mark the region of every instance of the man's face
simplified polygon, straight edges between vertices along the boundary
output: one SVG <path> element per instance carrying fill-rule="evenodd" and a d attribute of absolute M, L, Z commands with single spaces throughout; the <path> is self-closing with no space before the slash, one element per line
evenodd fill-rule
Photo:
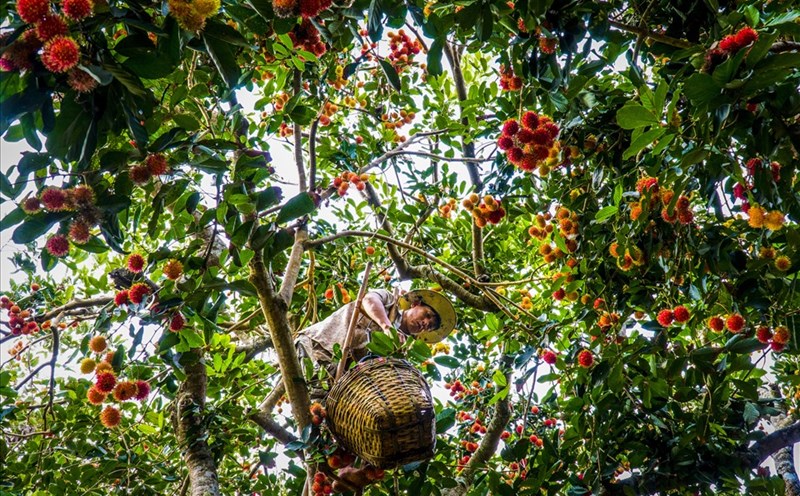
<path fill-rule="evenodd" d="M 415 335 L 425 331 L 437 328 L 439 324 L 439 317 L 432 308 L 424 304 L 420 304 L 412 307 L 402 313 L 402 326 L 403 330 L 411 335 Z"/>

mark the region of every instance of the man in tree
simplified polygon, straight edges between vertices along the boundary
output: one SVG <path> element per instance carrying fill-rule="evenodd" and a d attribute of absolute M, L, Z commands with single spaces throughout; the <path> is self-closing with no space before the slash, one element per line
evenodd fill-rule
<path fill-rule="evenodd" d="M 366 356 L 366 347 L 372 332 L 381 331 L 391 335 L 393 328 L 397 330 L 400 341 L 404 342 L 409 335 L 428 343 L 435 343 L 445 338 L 455 326 L 456 320 L 455 311 L 450 301 L 439 293 L 428 290 L 415 290 L 398 297 L 385 290 L 370 290 L 363 298 L 359 315 L 355 325 L 351 346 L 353 357 L 357 360 Z M 352 302 L 342 307 L 325 319 L 300 331 L 295 342 L 300 360 L 307 358 L 321 367 L 325 367 L 331 375 L 335 375 L 336 365 L 334 358 L 334 345 L 344 346 L 348 328 L 357 302 Z M 321 388 L 313 387 L 312 394 L 315 400 L 321 398 L 325 393 Z"/>

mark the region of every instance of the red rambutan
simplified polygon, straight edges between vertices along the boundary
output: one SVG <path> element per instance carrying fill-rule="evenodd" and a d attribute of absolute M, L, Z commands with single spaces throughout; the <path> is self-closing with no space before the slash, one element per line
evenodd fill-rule
<path fill-rule="evenodd" d="M 676 322 L 680 323 L 684 323 L 688 321 L 690 317 L 690 313 L 686 307 L 682 305 L 673 308 L 673 315 Z"/>
<path fill-rule="evenodd" d="M 501 150 L 505 151 L 510 149 L 514 146 L 514 142 L 512 138 L 507 136 L 501 136 L 498 140 L 498 146 Z"/>
<path fill-rule="evenodd" d="M 180 312 L 177 312 L 171 317 L 169 325 L 169 330 L 173 332 L 178 332 L 184 327 L 185 323 L 185 319 Z"/>
<path fill-rule="evenodd" d="M 511 119 L 504 122 L 502 129 L 502 134 L 505 136 L 511 137 L 515 135 L 519 131 L 520 127 L 518 121 Z"/>
<path fill-rule="evenodd" d="M 143 283 L 135 283 L 128 291 L 128 296 L 131 302 L 135 304 L 140 304 L 150 292 L 150 289 L 148 285 Z"/>
<path fill-rule="evenodd" d="M 717 332 L 721 332 L 724 328 L 725 323 L 723 319 L 719 316 L 713 316 L 708 319 L 707 324 L 709 328 Z"/>
<path fill-rule="evenodd" d="M 48 210 L 54 212 L 66 210 L 68 207 L 68 196 L 65 190 L 55 187 L 48 187 L 41 191 L 39 198 L 43 206 Z"/>
<path fill-rule="evenodd" d="M 735 38 L 736 42 L 740 48 L 744 47 L 750 44 L 758 39 L 758 32 L 749 26 L 744 28 L 735 34 Z"/>
<path fill-rule="evenodd" d="M 88 242 L 91 236 L 90 230 L 88 225 L 80 220 L 76 220 L 71 223 L 69 231 L 69 237 L 72 242 L 76 244 L 80 245 L 84 244 Z"/>
<path fill-rule="evenodd" d="M 116 408 L 109 405 L 101 412 L 100 416 L 101 424 L 108 428 L 113 428 L 119 425 L 121 419 L 121 415 L 120 411 Z"/>
<path fill-rule="evenodd" d="M 128 256 L 127 261 L 127 267 L 131 272 L 136 273 L 141 273 L 145 265 L 145 259 L 141 254 L 133 253 Z"/>
<path fill-rule="evenodd" d="M 130 168 L 129 173 L 130 178 L 133 183 L 139 185 L 143 185 L 149 182 L 152 176 L 152 175 L 148 167 L 144 165 L 138 165 Z"/>
<path fill-rule="evenodd" d="M 299 12 L 302 17 L 307 18 L 311 18 L 317 16 L 323 9 L 320 0 L 299 0 Z"/>
<path fill-rule="evenodd" d="M 550 350 L 546 350 L 542 353 L 541 357 L 544 362 L 551 365 L 555 364 L 557 360 L 557 356 L 556 353 Z"/>
<path fill-rule="evenodd" d="M 110 372 L 97 373 L 95 385 L 94 387 L 99 391 L 103 393 L 109 393 L 113 390 L 116 385 L 116 378 L 114 374 Z"/>
<path fill-rule="evenodd" d="M 540 127 L 534 130 L 532 134 L 532 142 L 538 145 L 548 145 L 551 141 L 550 136 L 546 129 Z"/>
<path fill-rule="evenodd" d="M 537 161 L 541 161 L 547 159 L 550 153 L 550 149 L 546 146 L 542 145 L 534 145 L 532 154 Z"/>
<path fill-rule="evenodd" d="M 79 68 L 74 68 L 69 72 L 67 80 L 68 85 L 75 91 L 79 93 L 88 93 L 94 90 L 98 85 L 98 81 L 91 75 L 85 71 Z"/>
<path fill-rule="evenodd" d="M 760 342 L 765 344 L 769 343 L 772 338 L 773 338 L 773 334 L 769 327 L 764 325 L 757 327 L 756 333 L 756 337 Z"/>
<path fill-rule="evenodd" d="M 54 73 L 63 73 L 68 71 L 77 65 L 80 57 L 80 51 L 78 45 L 73 38 L 66 36 L 56 36 L 45 43 L 41 58 L 42 62 L 48 70 Z"/>
<path fill-rule="evenodd" d="M 660 325 L 664 327 L 667 327 L 671 325 L 674 319 L 674 314 L 672 310 L 668 309 L 664 309 L 659 312 L 657 316 L 657 320 Z"/>
<path fill-rule="evenodd" d="M 779 352 L 783 351 L 786 345 L 773 341 L 770 344 L 770 349 L 774 352 Z"/>
<path fill-rule="evenodd" d="M 134 398 L 139 401 L 143 401 L 148 397 L 151 390 L 149 383 L 143 380 L 137 380 L 136 382 L 137 390 L 136 394 Z"/>
<path fill-rule="evenodd" d="M 58 234 L 60 235 L 55 235 L 49 238 L 46 243 L 45 248 L 49 254 L 53 256 L 58 258 L 66 256 L 69 252 L 69 242 L 65 236 Z"/>
<path fill-rule="evenodd" d="M 128 303 L 129 299 L 128 292 L 127 290 L 121 290 L 116 293 L 114 298 L 114 302 L 116 306 L 120 306 Z"/>
<path fill-rule="evenodd" d="M 534 132 L 526 128 L 524 128 L 519 130 L 519 131 L 516 135 L 517 140 L 522 144 L 526 144 L 530 143 L 534 141 Z"/>
<path fill-rule="evenodd" d="M 540 128 L 544 129 L 548 134 L 550 138 L 551 142 L 557 137 L 560 130 L 556 124 L 552 122 L 545 122 Z"/>
<path fill-rule="evenodd" d="M 75 21 L 79 21 L 87 17 L 92 14 L 93 6 L 93 0 L 62 0 L 62 10 L 67 17 Z"/>
<path fill-rule="evenodd" d="M 719 48 L 725 52 L 733 52 L 737 51 L 740 47 L 736 39 L 736 35 L 730 35 L 725 37 L 721 40 L 719 44 Z"/>
<path fill-rule="evenodd" d="M 92 205 L 95 200 L 95 196 L 91 187 L 84 185 L 78 185 L 67 191 L 69 197 L 73 203 L 79 206 L 85 206 Z"/>
<path fill-rule="evenodd" d="M 157 176 L 165 174 L 169 169 L 167 161 L 165 157 L 161 154 L 151 154 L 147 156 L 145 161 L 146 165 L 152 176 Z"/>
<path fill-rule="evenodd" d="M 37 22 L 50 12 L 50 4 L 49 0 L 17 0 L 16 7 L 17 12 L 25 23 L 33 24 Z"/>
<path fill-rule="evenodd" d="M 538 161 L 534 155 L 526 153 L 523 156 L 519 164 L 520 169 L 527 171 L 532 171 L 536 168 Z"/>
<path fill-rule="evenodd" d="M 582 367 L 587 368 L 591 367 L 594 362 L 594 358 L 592 353 L 588 350 L 583 350 L 577 355 L 578 364 Z"/>
<path fill-rule="evenodd" d="M 68 32 L 68 26 L 62 17 L 58 15 L 52 15 L 48 14 L 35 24 L 35 31 L 36 35 L 42 42 L 46 42 L 58 36 L 65 36 Z"/>
<path fill-rule="evenodd" d="M 527 128 L 532 130 L 536 129 L 539 125 L 540 120 L 538 114 L 532 111 L 528 111 L 523 114 L 521 121 L 523 126 Z"/>
<path fill-rule="evenodd" d="M 744 318 L 739 314 L 735 313 L 728 316 L 725 324 L 728 330 L 734 333 L 740 333 L 744 327 L 745 323 Z"/>
<path fill-rule="evenodd" d="M 42 208 L 41 204 L 39 199 L 35 197 L 28 197 L 20 204 L 20 208 L 27 214 L 30 215 L 38 213 Z"/>
<path fill-rule="evenodd" d="M 507 156 L 509 160 L 512 164 L 518 165 L 521 161 L 524 155 L 524 153 L 522 149 L 518 147 L 514 147 L 507 151 Z"/>

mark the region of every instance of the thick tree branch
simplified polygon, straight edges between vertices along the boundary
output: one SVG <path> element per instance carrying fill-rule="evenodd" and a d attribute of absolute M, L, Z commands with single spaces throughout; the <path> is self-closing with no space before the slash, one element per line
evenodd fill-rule
<path fill-rule="evenodd" d="M 800 42 L 790 41 L 780 41 L 773 44 L 770 48 L 770 52 L 776 53 L 780 53 L 790 51 L 796 51 L 800 50 Z"/>
<path fill-rule="evenodd" d="M 35 317 L 35 322 L 43 322 L 49 320 L 63 312 L 66 312 L 77 309 L 89 308 L 99 306 L 103 306 L 113 301 L 113 297 L 109 296 L 104 296 L 91 299 L 79 300 L 74 300 L 41 315 Z"/>
<path fill-rule="evenodd" d="M 308 237 L 307 228 L 303 226 L 296 230 L 294 244 L 286 268 L 284 272 L 284 276 L 280 290 L 279 296 L 285 303 L 287 307 L 290 305 L 295 286 L 297 281 L 303 257 L 305 251 L 304 244 Z"/>
<path fill-rule="evenodd" d="M 299 439 L 275 421 L 270 414 L 260 411 L 251 415 L 250 418 L 253 422 L 260 426 L 262 429 L 284 445 L 298 440 Z"/>
<path fill-rule="evenodd" d="M 250 281 L 256 289 L 261 307 L 265 316 L 275 350 L 278 356 L 279 367 L 286 386 L 288 398 L 292 407 L 293 414 L 301 430 L 311 423 L 309 395 L 294 345 L 291 328 L 287 317 L 288 307 L 286 301 L 276 294 L 266 272 L 266 268 L 259 253 L 250 260 Z"/>
<path fill-rule="evenodd" d="M 244 361 L 247 362 L 253 359 L 258 354 L 268 349 L 273 347 L 271 335 L 264 335 L 242 344 L 237 345 L 235 352 L 237 353 L 245 353 L 245 357 Z"/>
<path fill-rule="evenodd" d="M 458 486 L 443 491 L 443 496 L 461 496 L 465 494 L 473 483 L 477 471 L 484 466 L 497 450 L 501 434 L 505 429 L 511 417 L 511 410 L 509 401 L 506 399 L 497 401 L 494 414 L 487 428 L 487 432 L 481 441 L 478 448 L 474 453 L 467 464 L 463 469 L 459 477 Z M 501 368 L 504 372 L 507 384 L 511 384 L 511 367 L 513 360 L 511 356 L 505 354 L 500 361 Z"/>
<path fill-rule="evenodd" d="M 185 366 L 186 380 L 181 384 L 177 398 L 177 407 L 175 416 L 177 437 L 183 449 L 183 455 L 188 469 L 192 496 L 216 496 L 220 495 L 216 463 L 207 442 L 207 429 L 204 420 L 204 414 L 207 382 L 206 367 L 201 359 L 196 363 Z M 196 349 L 192 350 L 199 355 L 201 351 Z"/>
<path fill-rule="evenodd" d="M 800 421 L 785 427 L 777 430 L 757 441 L 751 446 L 747 452 L 747 458 L 750 462 L 750 466 L 754 468 L 764 462 L 766 458 L 783 448 L 791 447 L 800 441 Z"/>
<path fill-rule="evenodd" d="M 657 42 L 679 48 L 692 48 L 694 45 L 690 42 L 650 31 L 644 27 L 634 26 L 616 21 L 612 20 L 608 20 L 610 25 L 618 29 L 651 39 Z"/>

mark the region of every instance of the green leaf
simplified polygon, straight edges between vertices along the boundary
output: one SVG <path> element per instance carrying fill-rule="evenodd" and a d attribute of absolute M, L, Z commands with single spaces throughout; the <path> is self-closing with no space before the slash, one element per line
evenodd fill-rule
<path fill-rule="evenodd" d="M 307 193 L 303 192 L 287 201 L 278 213 L 275 223 L 279 224 L 287 222 L 308 214 L 309 214 L 315 210 L 316 206 L 311 196 Z"/>
<path fill-rule="evenodd" d="M 22 152 L 23 157 L 20 160 L 17 166 L 17 169 L 21 176 L 26 176 L 33 172 L 43 169 L 52 163 L 52 157 L 46 153 L 34 153 L 25 151 L 27 152 Z"/>
<path fill-rule="evenodd" d="M 760 413 L 755 404 L 750 402 L 746 402 L 744 407 L 743 416 L 744 421 L 748 424 L 752 423 L 760 417 Z"/>
<path fill-rule="evenodd" d="M 654 113 L 639 104 L 628 104 L 620 109 L 617 113 L 617 122 L 622 129 L 635 129 L 641 127 L 658 124 L 658 119 Z"/>
<path fill-rule="evenodd" d="M 733 343 L 726 344 L 726 348 L 732 353 L 744 354 L 748 354 L 758 350 L 762 349 L 766 346 L 755 338 L 736 339 Z"/>
<path fill-rule="evenodd" d="M 377 42 L 381 40 L 383 29 L 382 19 L 383 17 L 383 10 L 380 0 L 371 0 L 368 11 L 368 22 L 367 24 L 369 37 L 373 42 Z"/>
<path fill-rule="evenodd" d="M 454 357 L 447 355 L 440 355 L 433 358 L 434 362 L 438 364 L 452 369 L 456 369 L 460 367 L 461 363 L 459 360 Z"/>
<path fill-rule="evenodd" d="M 92 236 L 86 243 L 80 244 L 76 244 L 75 246 L 80 249 L 92 253 L 103 253 L 109 250 L 109 247 L 104 243 L 96 236 Z"/>
<path fill-rule="evenodd" d="M 623 154 L 622 159 L 626 160 L 634 156 L 643 149 L 648 146 L 663 135 L 668 130 L 665 128 L 658 127 L 660 128 L 655 128 L 643 133 L 635 139 Z"/>
<path fill-rule="evenodd" d="M 217 70 L 229 88 L 235 88 L 242 74 L 240 66 L 237 61 L 234 49 L 230 44 L 213 36 L 204 35 L 202 38 L 206 48 Z"/>
<path fill-rule="evenodd" d="M 17 207 L 10 212 L 0 220 L 0 232 L 23 221 L 27 216 L 21 208 Z"/>
<path fill-rule="evenodd" d="M 203 335 L 191 328 L 185 328 L 178 333 L 182 341 L 186 343 L 189 348 L 199 348 L 205 345 L 205 341 Z"/>
<path fill-rule="evenodd" d="M 433 76 L 437 76 L 441 75 L 443 71 L 442 60 L 443 51 L 445 40 L 438 38 L 432 42 L 427 55 L 427 70 L 429 75 Z"/>
<path fill-rule="evenodd" d="M 380 59 L 379 61 L 382 68 L 389 82 L 396 91 L 400 92 L 402 89 L 402 85 L 399 77 L 394 67 L 388 62 L 384 59 Z"/>
<path fill-rule="evenodd" d="M 714 80 L 711 75 L 703 73 L 698 73 L 691 76 L 685 81 L 683 91 L 687 98 L 696 104 L 701 104 L 710 102 L 721 95 L 721 88 Z"/>
<path fill-rule="evenodd" d="M 617 214 L 619 208 L 615 205 L 610 205 L 605 207 L 604 207 L 598 211 L 595 215 L 595 221 L 601 223 Z"/>
<path fill-rule="evenodd" d="M 52 228 L 52 226 L 69 216 L 71 213 L 62 212 L 60 213 L 52 213 L 38 214 L 30 218 L 17 227 L 12 235 L 12 240 L 18 244 L 24 244 L 32 242 L 36 240 Z"/>

